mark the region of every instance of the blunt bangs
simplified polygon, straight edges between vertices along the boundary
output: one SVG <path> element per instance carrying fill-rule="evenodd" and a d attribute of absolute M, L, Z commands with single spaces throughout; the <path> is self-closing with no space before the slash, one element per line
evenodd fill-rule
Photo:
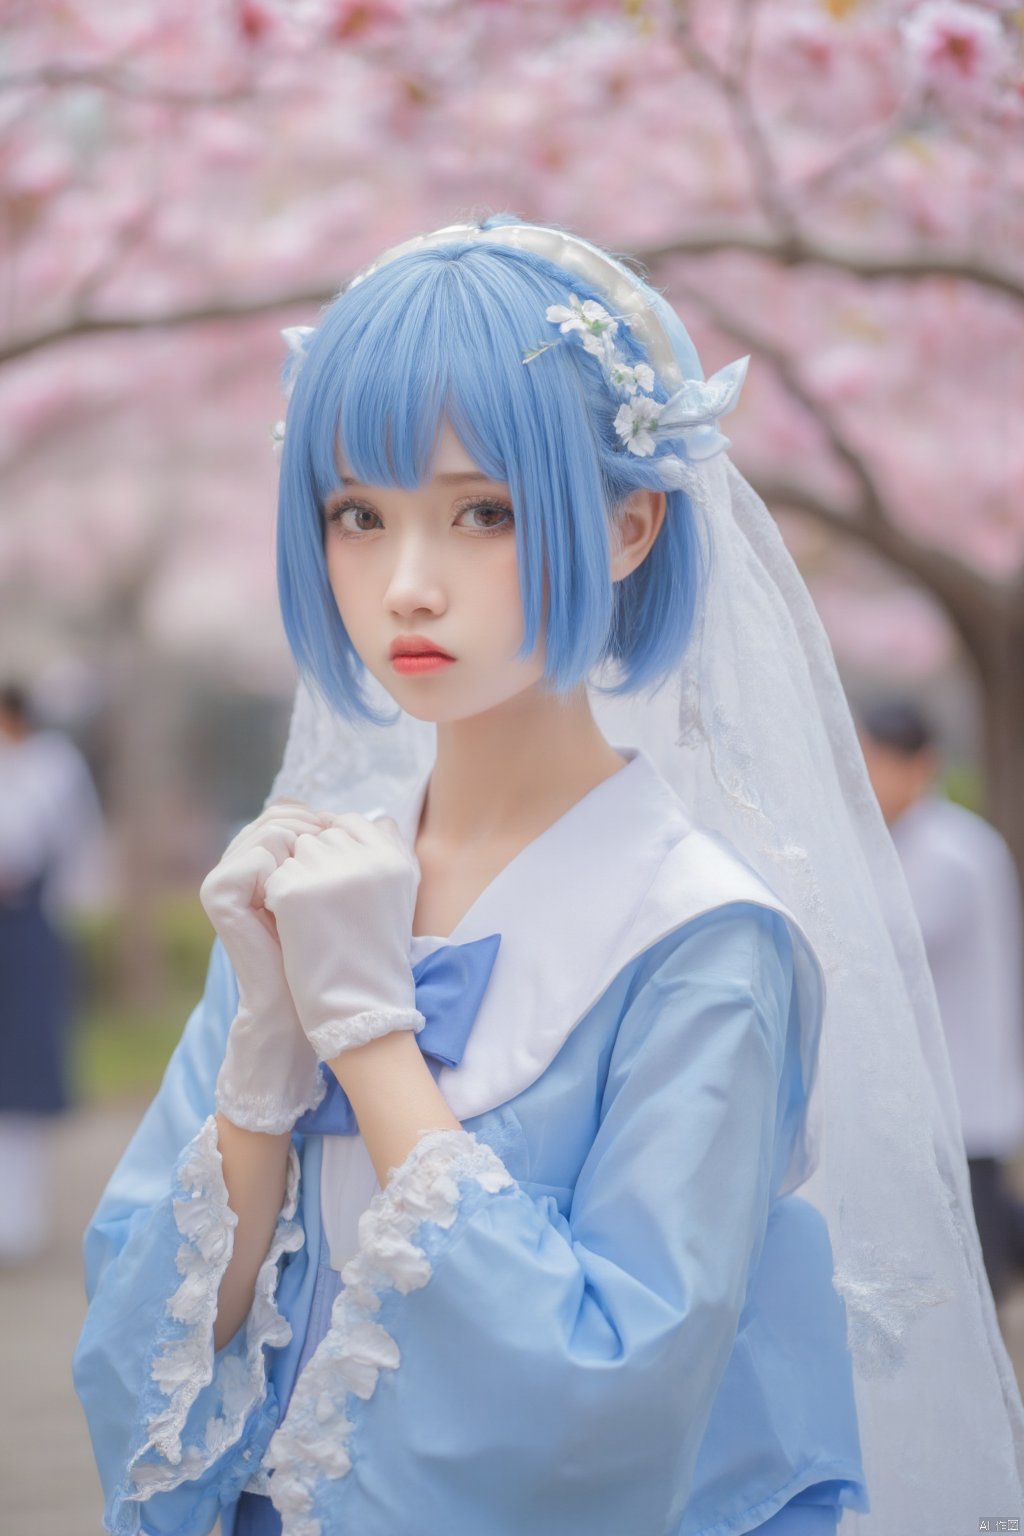
<path fill-rule="evenodd" d="M 659 684 L 678 661 L 690 633 L 701 584 L 700 553 L 688 497 L 669 491 L 665 522 L 644 563 L 621 582 L 611 582 L 609 563 L 616 507 L 636 488 L 660 489 L 656 455 L 648 460 L 624 452 L 612 425 L 617 407 L 597 362 L 572 341 L 556 346 L 525 365 L 522 355 L 556 334 L 544 315 L 548 305 L 565 303 L 568 291 L 602 302 L 602 295 L 531 252 L 473 242 L 454 243 L 398 257 L 339 295 L 327 309 L 308 346 L 289 404 L 279 494 L 278 577 L 284 627 L 299 671 L 335 711 L 352 720 L 395 721 L 374 712 L 363 691 L 364 668 L 344 628 L 327 578 L 321 507 L 344 471 L 364 483 L 413 489 L 429 480 L 436 442 L 446 419 L 481 472 L 510 486 L 525 629 L 520 657 L 530 655 L 544 626 L 545 684 L 558 694 L 574 689 L 601 660 L 614 659 L 623 673 L 616 694 Z M 632 363 L 646 358 L 624 327 L 617 338 Z"/>

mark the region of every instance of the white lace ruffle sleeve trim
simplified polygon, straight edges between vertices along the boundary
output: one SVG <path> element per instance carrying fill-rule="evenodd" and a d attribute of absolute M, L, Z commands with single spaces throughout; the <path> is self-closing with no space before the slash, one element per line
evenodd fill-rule
<path fill-rule="evenodd" d="M 300 1169 L 294 1144 L 289 1148 L 285 1195 L 268 1251 L 256 1277 L 254 1299 L 245 1324 L 244 1351 L 216 1356 L 213 1339 L 219 1288 L 231 1258 L 237 1217 L 228 1204 L 215 1118 L 211 1114 L 182 1155 L 176 1171 L 178 1193 L 173 1201 L 175 1224 L 183 1239 L 175 1258 L 182 1282 L 167 1302 L 166 1315 L 172 1323 L 185 1325 L 185 1332 L 163 1343 L 154 1357 L 150 1374 L 168 1403 L 146 1423 L 146 1441 L 132 1457 L 128 1467 L 129 1499 L 143 1500 L 197 1477 L 239 1438 L 247 1416 L 266 1394 L 264 1346 L 280 1347 L 291 1339 L 291 1326 L 276 1308 L 279 1259 L 303 1246 L 304 1230 L 293 1218 L 298 1207 Z M 196 1397 L 216 1377 L 220 1411 L 207 1420 L 201 1444 L 182 1447 L 181 1436 Z M 164 1460 L 156 1462 L 141 1460 L 154 1449 Z"/>
<path fill-rule="evenodd" d="M 333 1305 L 331 1326 L 296 1383 L 285 1420 L 272 1438 L 262 1465 L 273 1470 L 270 1486 L 274 1505 L 282 1516 L 286 1536 L 321 1536 L 320 1522 L 311 1514 L 315 1485 L 320 1478 L 342 1479 L 352 1467 L 348 1444 L 353 1427 L 346 1410 L 353 1396 L 367 1401 L 374 1393 L 381 1369 L 397 1369 L 401 1356 L 396 1341 L 374 1318 L 384 1296 L 391 1291 L 406 1294 L 427 1284 L 433 1271 L 425 1250 L 416 1243 L 423 1223 L 429 1221 L 447 1230 L 455 1222 L 461 1199 L 460 1182 L 470 1180 L 489 1193 L 497 1193 L 515 1182 L 493 1150 L 469 1132 L 445 1129 L 425 1133 L 359 1219 L 359 1249 L 342 1270 L 343 1287 Z"/>
<path fill-rule="evenodd" d="M 302 1115 L 317 1108 L 326 1096 L 328 1083 L 315 1062 L 311 1071 L 308 1091 L 303 1094 L 295 1090 L 292 1104 L 283 1103 L 281 1092 L 258 1094 L 243 1087 L 232 1077 L 230 1060 L 226 1057 L 217 1079 L 215 1094 L 217 1109 L 228 1119 L 243 1129 L 275 1135 L 290 1132 Z"/>
<path fill-rule="evenodd" d="M 321 1060 L 329 1060 L 345 1051 L 400 1030 L 411 1030 L 418 1034 L 425 1027 L 426 1017 L 417 1009 L 368 1010 L 343 1021 L 323 1024 L 309 1029 L 309 1039 Z"/>

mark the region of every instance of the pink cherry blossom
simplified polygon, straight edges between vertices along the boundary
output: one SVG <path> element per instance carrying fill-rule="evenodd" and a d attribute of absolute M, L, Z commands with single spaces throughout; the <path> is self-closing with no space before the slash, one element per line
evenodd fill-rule
<path fill-rule="evenodd" d="M 1009 52 L 1002 26 L 997 17 L 961 0 L 925 0 L 903 21 L 902 30 L 911 71 L 922 85 L 947 98 L 980 101 L 990 92 L 1009 64 Z"/>

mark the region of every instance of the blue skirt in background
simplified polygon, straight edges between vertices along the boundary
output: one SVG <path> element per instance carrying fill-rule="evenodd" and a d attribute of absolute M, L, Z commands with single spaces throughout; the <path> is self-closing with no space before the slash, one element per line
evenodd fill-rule
<path fill-rule="evenodd" d="M 68 1108 L 67 1055 L 69 1023 L 74 1000 L 75 969 L 72 948 L 50 920 L 43 903 L 44 880 L 43 876 L 14 895 L 0 896 L 0 1112 L 53 1115 Z"/>

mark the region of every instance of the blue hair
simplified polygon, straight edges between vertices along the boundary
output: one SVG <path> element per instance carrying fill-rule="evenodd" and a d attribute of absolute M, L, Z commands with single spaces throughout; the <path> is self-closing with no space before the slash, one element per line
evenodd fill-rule
<path fill-rule="evenodd" d="M 520 656 L 532 653 L 542 621 L 545 572 L 548 579 L 544 684 L 559 694 L 572 690 L 599 662 L 614 661 L 621 675 L 611 694 L 659 687 L 675 669 L 691 634 L 707 573 L 691 504 L 683 491 L 668 490 L 665 520 L 644 561 L 624 579 L 613 583 L 608 568 L 615 511 L 634 489 L 663 489 L 659 460 L 671 442 L 647 458 L 626 452 L 612 425 L 619 405 L 597 361 L 570 339 L 524 366 L 523 353 L 555 334 L 544 316 L 548 305 L 565 303 L 568 292 L 603 303 L 602 294 L 531 251 L 456 239 L 451 244 L 398 256 L 340 294 L 326 310 L 307 346 L 289 404 L 279 490 L 278 585 L 285 632 L 301 675 L 342 717 L 388 723 L 371 708 L 363 689 L 365 669 L 341 621 L 325 568 L 323 503 L 339 482 L 339 460 L 362 483 L 414 488 L 428 478 L 441 424 L 447 419 L 471 458 L 488 477 L 510 485 L 525 631 Z M 632 334 L 622 325 L 615 341 L 631 365 L 648 359 Z"/>

